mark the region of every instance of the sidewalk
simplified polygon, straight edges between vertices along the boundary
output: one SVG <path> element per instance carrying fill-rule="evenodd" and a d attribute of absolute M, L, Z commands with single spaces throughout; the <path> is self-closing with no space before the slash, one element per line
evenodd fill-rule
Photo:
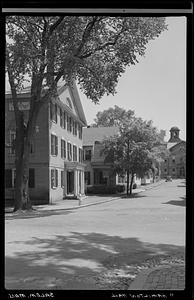
<path fill-rule="evenodd" d="M 171 264 L 173 265 L 169 265 L 148 269 L 150 270 L 143 271 L 139 274 L 129 287 L 129 290 L 184 290 L 185 288 L 185 265 L 181 264 Z"/>
<path fill-rule="evenodd" d="M 72 199 L 66 199 L 58 201 L 52 204 L 40 205 L 34 205 L 34 209 L 40 212 L 43 211 L 69 210 L 81 208 L 92 205 L 95 205 L 112 201 L 122 198 L 122 194 L 120 195 L 116 194 L 118 195 L 92 195 L 86 196 L 80 200 Z M 159 182 L 153 183 L 133 190 L 133 194 L 137 194 L 153 188 L 156 187 L 161 184 L 164 183 L 164 180 L 160 180 Z M 12 213 L 13 209 L 12 207 L 6 207 L 5 209 L 5 213 Z"/>

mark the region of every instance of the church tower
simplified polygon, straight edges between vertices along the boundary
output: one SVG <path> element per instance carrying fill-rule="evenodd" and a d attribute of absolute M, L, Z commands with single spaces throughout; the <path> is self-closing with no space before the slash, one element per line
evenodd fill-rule
<path fill-rule="evenodd" d="M 170 130 L 170 138 L 168 142 L 169 143 L 177 143 L 181 141 L 181 139 L 179 137 L 179 131 L 180 131 L 178 127 L 172 127 Z"/>

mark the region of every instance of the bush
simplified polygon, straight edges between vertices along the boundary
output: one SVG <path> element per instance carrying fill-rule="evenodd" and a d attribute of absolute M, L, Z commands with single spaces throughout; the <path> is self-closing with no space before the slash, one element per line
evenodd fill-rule
<path fill-rule="evenodd" d="M 136 189 L 137 188 L 137 184 L 135 182 L 133 185 L 133 189 Z"/>
<path fill-rule="evenodd" d="M 123 185 L 110 186 L 102 185 L 94 185 L 96 186 L 91 186 L 87 187 L 86 192 L 88 194 L 114 194 L 123 192 L 125 190 L 125 186 Z"/>
<path fill-rule="evenodd" d="M 125 185 L 116 185 L 116 189 L 118 193 L 121 193 L 125 191 Z"/>

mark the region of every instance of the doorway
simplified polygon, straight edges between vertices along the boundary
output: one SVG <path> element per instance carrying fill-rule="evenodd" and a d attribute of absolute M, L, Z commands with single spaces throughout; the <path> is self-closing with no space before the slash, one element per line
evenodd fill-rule
<path fill-rule="evenodd" d="M 74 192 L 74 172 L 72 171 L 67 171 L 67 194 L 73 194 Z"/>

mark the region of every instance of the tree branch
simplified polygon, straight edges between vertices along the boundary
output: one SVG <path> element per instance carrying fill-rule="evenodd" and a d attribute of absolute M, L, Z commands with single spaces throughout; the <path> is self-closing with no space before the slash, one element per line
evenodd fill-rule
<path fill-rule="evenodd" d="M 38 49 L 34 43 L 34 42 L 31 37 L 28 33 L 21 25 L 16 22 L 12 21 L 13 24 L 22 30 L 23 30 L 23 31 L 28 37 L 31 41 L 35 49 L 38 51 Z"/>
<path fill-rule="evenodd" d="M 105 48 L 109 46 L 113 46 L 117 43 L 119 38 L 124 31 L 126 31 L 126 29 L 124 25 L 125 25 L 125 20 L 123 20 L 123 25 L 119 33 L 115 36 L 114 40 L 110 41 L 107 42 L 97 47 L 94 50 L 79 56 L 78 54 L 77 57 L 81 59 L 82 59 L 86 58 L 90 56 L 94 53 L 105 49 Z"/>
<path fill-rule="evenodd" d="M 80 56 L 78 56 L 82 49 L 92 30 L 94 26 L 95 22 L 96 22 L 98 17 L 96 16 L 94 16 L 92 21 L 88 22 L 88 23 L 85 28 L 82 36 L 81 42 L 74 56 L 78 57 Z"/>
<path fill-rule="evenodd" d="M 52 25 L 51 26 L 49 30 L 49 35 L 52 35 L 53 31 L 59 26 L 64 19 L 64 16 L 60 16 L 58 20 Z"/>

